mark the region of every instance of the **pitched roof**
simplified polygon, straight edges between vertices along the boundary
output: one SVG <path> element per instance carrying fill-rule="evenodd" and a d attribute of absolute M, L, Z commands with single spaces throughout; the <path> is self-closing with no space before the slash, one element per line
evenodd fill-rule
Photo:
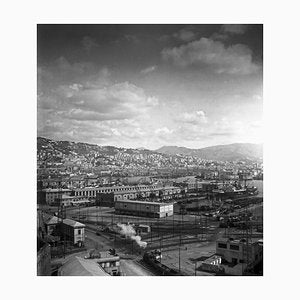
<path fill-rule="evenodd" d="M 44 213 L 43 216 L 43 220 L 45 224 L 49 225 L 53 224 L 57 224 L 58 222 L 58 217 Z M 75 227 L 85 227 L 85 224 L 81 223 L 71 219 L 63 219 L 63 223 L 70 226 Z M 61 217 L 60 220 L 61 222 Z"/>
<path fill-rule="evenodd" d="M 109 274 L 104 271 L 96 261 L 90 260 L 75 256 L 71 258 L 59 269 L 58 274 L 61 276 L 109 276 Z"/>
<path fill-rule="evenodd" d="M 74 220 L 68 219 L 64 219 L 63 222 L 64 224 L 74 227 L 85 227 L 85 224 L 78 222 Z"/>
<path fill-rule="evenodd" d="M 49 225 L 58 223 L 58 218 L 55 216 L 49 214 L 43 213 L 42 215 L 42 219 L 45 224 Z"/>

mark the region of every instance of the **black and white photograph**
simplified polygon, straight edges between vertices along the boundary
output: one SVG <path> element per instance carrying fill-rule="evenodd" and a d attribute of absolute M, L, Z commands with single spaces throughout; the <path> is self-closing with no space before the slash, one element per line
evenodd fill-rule
<path fill-rule="evenodd" d="M 1 148 L 1 284 L 2 299 L 50 300 L 54 298 L 76 300 L 102 299 L 137 300 L 244 299 L 298 299 L 298 236 L 300 203 L 297 191 L 299 175 L 299 75 L 298 6 L 294 0 L 282 2 L 222 0 L 201 1 L 193 0 L 112 1 L 85 0 L 20 1 L 12 0 L 3 3 L 1 11 Z"/>
<path fill-rule="evenodd" d="M 263 276 L 263 182 L 264 172 L 263 147 L 263 23 L 172 24 L 61 24 L 41 23 L 36 25 L 37 39 L 37 215 L 37 276 Z"/>

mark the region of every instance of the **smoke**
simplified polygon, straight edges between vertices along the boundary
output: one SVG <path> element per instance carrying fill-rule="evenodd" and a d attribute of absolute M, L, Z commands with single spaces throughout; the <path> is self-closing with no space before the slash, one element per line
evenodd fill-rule
<path fill-rule="evenodd" d="M 135 240 L 138 245 L 142 248 L 146 248 L 147 244 L 147 242 L 143 241 L 141 241 L 141 237 L 138 235 L 134 236 L 129 237 L 133 240 Z"/>
<path fill-rule="evenodd" d="M 147 242 L 142 241 L 140 236 L 138 235 L 136 235 L 136 231 L 135 230 L 132 226 L 133 225 L 129 225 L 118 223 L 117 226 L 121 229 L 120 234 L 125 235 L 125 236 L 130 238 L 130 239 L 135 241 L 141 248 L 146 248 L 147 244 Z"/>
<path fill-rule="evenodd" d="M 136 235 L 136 231 L 135 230 L 132 226 L 133 225 L 129 225 L 118 223 L 117 222 L 117 226 L 122 230 L 120 232 L 121 234 L 126 236 L 127 237 L 132 237 L 130 236 Z"/>

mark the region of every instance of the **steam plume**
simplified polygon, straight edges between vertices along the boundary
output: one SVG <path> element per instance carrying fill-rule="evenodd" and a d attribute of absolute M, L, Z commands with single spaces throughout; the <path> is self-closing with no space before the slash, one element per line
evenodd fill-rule
<path fill-rule="evenodd" d="M 145 248 L 147 246 L 147 242 L 141 241 L 141 237 L 138 235 L 136 235 L 136 231 L 135 230 L 132 226 L 133 225 L 129 225 L 118 223 L 117 226 L 121 229 L 120 233 L 125 236 L 130 238 L 130 239 L 135 241 L 141 248 Z"/>

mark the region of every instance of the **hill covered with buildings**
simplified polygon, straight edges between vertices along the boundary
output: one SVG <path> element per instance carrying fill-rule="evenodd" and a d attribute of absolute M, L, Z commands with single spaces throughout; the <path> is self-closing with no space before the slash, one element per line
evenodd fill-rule
<path fill-rule="evenodd" d="M 62 141 L 57 141 L 41 137 L 37 137 L 37 157 L 38 175 L 63 174 L 94 173 L 106 175 L 107 174 L 119 176 L 132 176 L 147 175 L 180 173 L 189 174 L 190 171 L 199 169 L 214 170 L 219 166 L 227 167 L 230 165 L 238 165 L 245 163 L 251 163 L 262 162 L 259 159 L 261 152 L 257 145 L 247 144 L 237 144 L 205 148 L 196 150 L 181 147 L 163 147 L 155 151 L 140 148 L 136 149 L 120 148 L 112 146 L 102 146 L 78 142 Z"/>
<path fill-rule="evenodd" d="M 213 146 L 199 149 L 192 149 L 184 147 L 170 146 L 164 146 L 156 150 L 156 152 L 172 155 L 180 155 L 193 156 L 208 160 L 223 161 L 253 160 L 257 160 L 262 159 L 263 153 L 263 148 L 262 144 L 240 143 L 233 143 L 235 144 Z"/>

